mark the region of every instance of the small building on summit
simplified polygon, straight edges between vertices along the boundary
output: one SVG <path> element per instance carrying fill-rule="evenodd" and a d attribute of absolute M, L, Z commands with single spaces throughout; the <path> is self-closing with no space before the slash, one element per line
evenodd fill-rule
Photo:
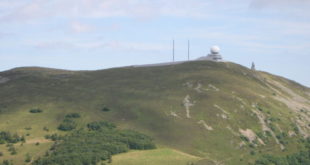
<path fill-rule="evenodd" d="M 217 46 L 212 46 L 210 50 L 210 54 L 209 54 L 206 56 L 198 58 L 197 60 L 203 60 L 218 61 L 222 61 L 222 57 L 220 53 L 220 48 Z"/>
<path fill-rule="evenodd" d="M 253 61 L 252 63 L 251 68 L 252 71 L 256 71 L 255 65 Z"/>

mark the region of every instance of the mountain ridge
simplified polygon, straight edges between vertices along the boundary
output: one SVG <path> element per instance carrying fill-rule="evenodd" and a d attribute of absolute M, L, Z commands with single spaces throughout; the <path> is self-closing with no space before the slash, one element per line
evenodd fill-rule
<path fill-rule="evenodd" d="M 310 132 L 308 125 L 310 120 L 308 112 L 310 108 L 310 89 L 293 81 L 261 71 L 253 71 L 241 65 L 227 62 L 195 61 L 175 65 L 144 67 L 137 67 L 133 66 L 92 71 L 72 71 L 36 68 L 19 68 L 3 72 L 0 72 L 0 76 L 10 80 L 0 84 L 0 122 L 0 129 L 13 130 L 21 134 L 33 132 L 29 139 L 45 136 L 40 126 L 46 126 L 55 132 L 60 132 L 55 129 L 62 119 L 64 114 L 70 112 L 79 112 L 84 118 L 80 124 L 90 121 L 97 121 L 102 119 L 114 122 L 122 128 L 128 128 L 138 130 L 153 137 L 158 144 L 175 149 L 220 163 L 229 164 L 245 164 L 253 161 L 263 153 L 269 153 L 280 155 L 297 152 L 302 145 L 298 140 L 308 137 Z M 42 108 L 45 113 L 35 116 L 26 112 L 32 108 Z M 101 110 L 105 106 L 111 108 L 110 112 L 102 112 Z M 32 125 L 32 131 L 24 130 L 25 125 Z M 19 119 L 27 119 L 28 123 Z M 251 155 L 253 151 L 257 155 Z M 286 136 L 282 137 L 283 132 Z"/>

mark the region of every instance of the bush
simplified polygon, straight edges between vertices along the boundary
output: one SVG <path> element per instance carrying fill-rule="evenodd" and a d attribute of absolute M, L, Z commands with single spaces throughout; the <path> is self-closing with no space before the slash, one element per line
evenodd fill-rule
<path fill-rule="evenodd" d="M 33 128 L 31 127 L 26 127 L 23 129 L 27 130 L 31 130 Z"/>
<path fill-rule="evenodd" d="M 246 137 L 242 135 L 239 137 L 244 141 L 249 142 L 249 139 Z"/>
<path fill-rule="evenodd" d="M 107 107 L 106 107 L 102 108 L 103 113 L 104 112 L 107 112 L 111 110 Z"/>
<path fill-rule="evenodd" d="M 49 140 L 55 141 L 63 139 L 63 137 L 55 133 L 56 134 L 49 135 L 45 135 L 46 140 L 47 139 L 51 139 Z"/>
<path fill-rule="evenodd" d="M 10 132 L 0 131 L 0 144 L 3 144 L 7 142 L 8 143 L 16 143 L 20 141 L 24 141 L 24 137 L 21 137 L 16 134 L 11 134 Z"/>
<path fill-rule="evenodd" d="M 0 157 L 4 155 L 3 152 L 0 152 Z"/>
<path fill-rule="evenodd" d="M 13 165 L 13 163 L 7 160 L 3 160 L 2 165 Z"/>
<path fill-rule="evenodd" d="M 88 124 L 87 123 L 87 128 L 90 130 L 95 130 L 108 129 L 112 129 L 116 128 L 115 124 L 109 122 L 103 121 L 99 121 L 101 122 L 92 122 Z"/>
<path fill-rule="evenodd" d="M 68 114 L 64 117 L 67 118 L 80 118 L 81 117 L 79 113 L 71 113 L 69 114 Z"/>
<path fill-rule="evenodd" d="M 70 119 L 66 119 L 64 120 L 63 121 L 58 127 L 59 130 L 66 131 L 70 131 L 76 128 L 77 124 L 75 123 L 76 122 Z"/>
<path fill-rule="evenodd" d="M 48 132 L 49 130 L 45 125 L 43 128 L 44 131 Z"/>
<path fill-rule="evenodd" d="M 31 113 L 42 113 L 44 111 L 40 109 L 32 109 L 28 111 Z"/>
<path fill-rule="evenodd" d="M 17 153 L 16 148 L 14 146 L 10 146 L 12 147 L 9 147 L 8 152 L 9 150 L 11 155 L 16 155 Z"/>

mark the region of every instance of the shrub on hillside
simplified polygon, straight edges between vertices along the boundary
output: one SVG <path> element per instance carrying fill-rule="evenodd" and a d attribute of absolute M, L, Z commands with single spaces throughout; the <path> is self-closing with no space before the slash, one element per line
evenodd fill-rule
<path fill-rule="evenodd" d="M 58 129 L 64 131 L 70 131 L 76 128 L 77 125 L 76 122 L 70 119 L 66 118 L 67 119 L 64 119 L 62 123 L 58 126 Z"/>
<path fill-rule="evenodd" d="M 116 128 L 115 124 L 109 122 L 103 121 L 99 121 L 101 122 L 92 122 L 88 124 L 87 123 L 87 127 L 89 130 L 93 130 L 108 129 L 112 129 Z"/>
<path fill-rule="evenodd" d="M 40 109 L 32 109 L 28 111 L 31 113 L 42 113 L 44 111 Z"/>
<path fill-rule="evenodd" d="M 55 133 L 56 134 L 49 135 L 45 135 L 45 138 L 48 139 L 52 140 L 53 141 L 61 140 L 63 137 Z"/>
<path fill-rule="evenodd" d="M 308 138 L 304 141 L 305 145 L 304 143 L 306 150 L 304 151 L 300 151 L 300 152 L 285 156 L 279 157 L 274 156 L 270 155 L 264 155 L 255 161 L 255 165 L 268 165 L 272 164 L 279 165 L 309 165 L 310 163 L 310 138 Z"/>
<path fill-rule="evenodd" d="M 11 134 L 10 132 L 0 131 L 0 144 L 3 144 L 7 142 L 8 143 L 16 143 L 20 141 L 25 141 L 25 139 L 22 135 L 22 137 L 17 135 L 18 134 Z"/>
<path fill-rule="evenodd" d="M 67 118 L 80 118 L 81 117 L 79 113 L 71 113 L 69 114 L 68 114 L 64 117 Z"/>
<path fill-rule="evenodd" d="M 1 165 L 13 165 L 13 163 L 11 161 L 7 160 L 3 160 L 2 164 L 0 164 Z"/>
<path fill-rule="evenodd" d="M 107 107 L 103 107 L 102 110 L 103 112 L 107 112 L 111 110 Z"/>

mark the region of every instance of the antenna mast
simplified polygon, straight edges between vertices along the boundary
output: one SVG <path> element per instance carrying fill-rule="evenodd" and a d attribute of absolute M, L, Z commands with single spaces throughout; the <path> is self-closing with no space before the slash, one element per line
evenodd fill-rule
<path fill-rule="evenodd" d="M 190 40 L 188 40 L 188 62 L 190 59 Z"/>
<path fill-rule="evenodd" d="M 172 51 L 173 55 L 173 63 L 175 60 L 175 43 L 173 38 L 173 53 Z"/>

